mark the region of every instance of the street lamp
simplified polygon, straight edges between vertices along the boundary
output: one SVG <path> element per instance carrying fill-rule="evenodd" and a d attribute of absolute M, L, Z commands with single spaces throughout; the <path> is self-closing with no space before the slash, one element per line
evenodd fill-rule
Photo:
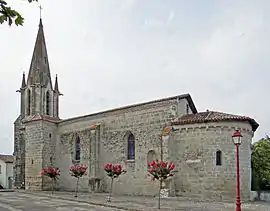
<path fill-rule="evenodd" d="M 239 130 L 236 130 L 233 134 L 232 138 L 234 143 L 236 147 L 236 174 L 237 178 L 236 183 L 236 211 L 241 211 L 241 207 L 240 194 L 240 182 L 239 163 L 239 147 L 241 144 L 241 140 L 242 136 Z"/>

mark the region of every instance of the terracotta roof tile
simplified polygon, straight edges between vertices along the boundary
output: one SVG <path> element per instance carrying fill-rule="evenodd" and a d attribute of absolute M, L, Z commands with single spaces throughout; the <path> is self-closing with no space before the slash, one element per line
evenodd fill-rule
<path fill-rule="evenodd" d="M 172 125 L 181 125 L 199 123 L 211 122 L 226 121 L 248 121 L 252 127 L 252 130 L 255 131 L 259 126 L 259 124 L 253 119 L 249 117 L 236 115 L 219 112 L 213 111 L 207 111 L 205 112 L 200 112 L 195 114 L 191 114 L 185 115 L 173 121 L 172 120 Z"/>
<path fill-rule="evenodd" d="M 14 161 L 14 156 L 10 155 L 0 155 L 0 160 L 2 160 L 7 163 L 13 163 Z"/>

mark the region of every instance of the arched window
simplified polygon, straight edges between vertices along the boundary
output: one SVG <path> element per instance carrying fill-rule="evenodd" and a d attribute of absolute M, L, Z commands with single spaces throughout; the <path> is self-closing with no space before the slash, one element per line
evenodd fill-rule
<path fill-rule="evenodd" d="M 50 115 L 50 94 L 48 90 L 46 93 L 46 115 Z"/>
<path fill-rule="evenodd" d="M 28 88 L 27 95 L 27 115 L 30 115 L 31 109 L 31 92 Z"/>
<path fill-rule="evenodd" d="M 130 160 L 134 160 L 135 158 L 135 139 L 133 134 L 130 134 L 128 137 L 128 152 L 127 159 Z"/>
<path fill-rule="evenodd" d="M 80 161 L 80 154 L 81 150 L 80 145 L 80 140 L 79 136 L 76 137 L 75 148 L 75 159 L 76 161 Z"/>
<path fill-rule="evenodd" d="M 221 158 L 222 154 L 220 150 L 219 149 L 216 153 L 216 164 L 217 166 L 221 166 L 222 164 L 222 159 Z"/>

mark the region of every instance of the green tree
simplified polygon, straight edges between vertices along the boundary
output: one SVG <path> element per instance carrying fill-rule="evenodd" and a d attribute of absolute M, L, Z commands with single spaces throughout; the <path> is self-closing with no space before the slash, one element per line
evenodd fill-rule
<path fill-rule="evenodd" d="M 267 137 L 263 138 L 256 143 L 252 146 L 252 168 L 253 186 L 255 190 L 260 191 L 266 184 L 270 182 L 270 140 L 269 136 L 265 136 Z"/>
<path fill-rule="evenodd" d="M 23 25 L 24 21 L 24 19 L 19 12 L 13 9 L 7 4 L 7 0 L 0 0 L 0 24 L 2 24 L 7 21 L 10 27 L 14 21 L 16 25 Z M 28 0 L 29 3 L 36 1 L 35 2 L 39 1 L 37 0 Z"/>

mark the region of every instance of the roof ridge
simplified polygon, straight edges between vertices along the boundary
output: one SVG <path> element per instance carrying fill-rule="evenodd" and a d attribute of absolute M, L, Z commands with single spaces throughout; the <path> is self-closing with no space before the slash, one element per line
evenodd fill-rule
<path fill-rule="evenodd" d="M 190 94 L 188 93 L 184 93 L 186 94 L 177 95 L 169 97 L 161 98 L 153 100 L 140 102 L 122 106 L 110 109 L 107 109 L 102 111 L 96 112 L 89 114 L 81 116 L 68 118 L 66 119 L 61 120 L 60 123 L 76 120 L 82 118 L 98 115 L 116 111 L 134 108 L 137 108 L 152 104 L 157 103 L 169 101 L 169 100 L 182 99 L 186 98 L 188 101 L 190 105 L 193 112 L 197 114 L 197 110 L 193 101 Z"/>
<path fill-rule="evenodd" d="M 205 112 L 209 113 L 205 118 L 206 120 L 209 119 L 213 112 L 214 111 L 207 111 Z"/>

